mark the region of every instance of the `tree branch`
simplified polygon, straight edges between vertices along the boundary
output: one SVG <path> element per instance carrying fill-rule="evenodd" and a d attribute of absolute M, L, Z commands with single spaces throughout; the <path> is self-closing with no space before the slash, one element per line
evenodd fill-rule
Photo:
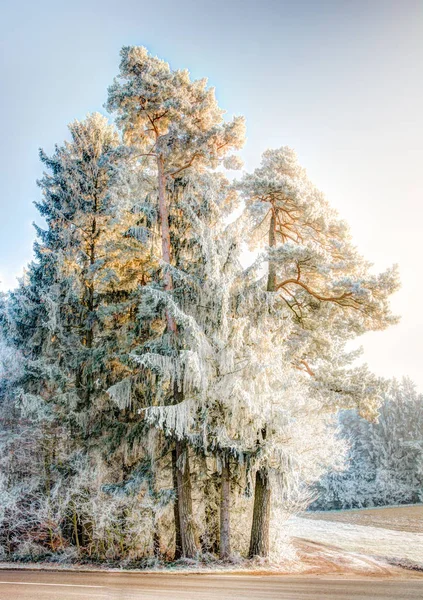
<path fill-rule="evenodd" d="M 341 302 L 344 300 L 350 299 L 357 304 L 357 301 L 351 298 L 353 292 L 345 292 L 339 296 L 323 296 L 316 292 L 312 290 L 305 284 L 297 279 L 288 279 L 277 285 L 277 291 L 281 289 L 285 288 L 286 285 L 293 284 L 299 285 L 311 295 L 315 298 L 321 301 L 328 302 L 333 302 L 342 305 L 346 305 Z"/>

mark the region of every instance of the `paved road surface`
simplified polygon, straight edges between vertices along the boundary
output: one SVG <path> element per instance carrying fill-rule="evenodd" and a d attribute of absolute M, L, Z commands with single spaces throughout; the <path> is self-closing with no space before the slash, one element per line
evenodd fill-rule
<path fill-rule="evenodd" d="M 348 580 L 308 577 L 218 575 L 102 573 L 73 573 L 22 571 L 0 571 L 0 600 L 89 600 L 93 599 L 114 600 L 216 600 L 280 600 L 365 600 L 423 600 L 423 579 L 398 580 L 354 579 Z"/>

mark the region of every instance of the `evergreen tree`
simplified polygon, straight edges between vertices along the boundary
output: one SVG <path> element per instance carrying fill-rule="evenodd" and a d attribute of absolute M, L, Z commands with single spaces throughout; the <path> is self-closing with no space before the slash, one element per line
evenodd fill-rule
<path fill-rule="evenodd" d="M 345 367 L 351 360 L 344 350 L 346 340 L 370 330 L 381 329 L 396 321 L 389 311 L 388 298 L 398 287 L 395 270 L 390 270 L 378 276 L 370 275 L 368 264 L 360 257 L 352 244 L 346 224 L 339 220 L 322 195 L 309 181 L 303 168 L 299 166 L 294 152 L 287 147 L 276 150 L 269 150 L 264 153 L 261 166 L 252 173 L 245 175 L 239 186 L 248 204 L 248 213 L 253 229 L 252 244 L 267 241 L 268 272 L 266 281 L 261 282 L 267 293 L 278 298 L 286 307 L 286 317 L 293 324 L 285 342 L 291 347 L 290 360 L 293 367 L 306 373 L 314 380 L 313 387 L 319 386 L 327 395 L 328 404 L 333 401 L 335 408 L 360 402 L 363 414 L 374 414 L 377 392 L 374 379 L 355 372 L 346 372 Z M 251 537 L 250 555 L 267 555 L 269 551 L 270 486 L 266 469 L 258 469 L 256 475 L 255 493 L 256 497 Z M 262 444 L 266 443 L 267 430 L 264 426 L 260 433 Z"/>
<path fill-rule="evenodd" d="M 41 152 L 41 159 L 49 170 L 40 181 L 44 199 L 36 205 L 47 223 L 47 230 L 36 229 L 40 240 L 35 246 L 36 260 L 30 267 L 18 290 L 11 294 L 8 306 L 10 324 L 8 336 L 24 354 L 24 371 L 21 381 L 20 405 L 42 433 L 45 459 L 45 486 L 52 490 L 52 473 L 57 471 L 57 462 L 69 474 L 88 471 L 91 460 L 98 463 L 95 450 L 102 446 L 104 455 L 113 444 L 113 439 L 131 417 L 127 407 L 118 410 L 105 392 L 115 382 L 132 371 L 128 357 L 138 338 L 133 317 L 137 301 L 135 297 L 138 284 L 149 275 L 149 249 L 140 247 L 131 234 L 140 217 L 124 207 L 122 200 L 122 156 L 116 152 L 119 141 L 117 134 L 104 117 L 94 113 L 82 122 L 75 122 L 70 127 L 71 141 L 57 148 L 51 158 Z M 82 514 L 80 504 L 71 495 L 68 502 L 74 523 L 69 534 L 78 548 L 91 542 L 93 525 L 89 517 Z M 115 469 L 119 457 L 115 455 L 109 477 L 121 479 L 126 460 Z"/>
<path fill-rule="evenodd" d="M 224 123 L 222 110 L 218 108 L 213 89 L 207 87 L 206 80 L 191 81 L 187 71 L 174 71 L 163 61 L 150 55 L 143 47 L 124 47 L 121 52 L 120 76 L 109 89 L 108 109 L 117 112 L 117 122 L 123 131 L 124 141 L 134 149 L 140 160 L 153 159 L 156 175 L 159 219 L 162 248 L 163 272 L 162 283 L 164 292 L 173 296 L 175 274 L 172 263 L 177 255 L 176 240 L 172 243 L 170 232 L 170 206 L 179 186 L 177 182 L 187 170 L 210 168 L 216 167 L 229 151 L 242 145 L 244 130 L 243 120 L 238 118 L 229 123 Z M 184 556 L 193 557 L 198 552 L 193 523 L 189 459 L 186 440 L 176 440 L 175 447 L 177 494 L 182 550 Z M 166 342 L 175 357 L 178 353 L 177 319 L 168 306 L 166 310 L 167 332 Z M 184 391 L 176 381 L 170 400 L 173 404 L 183 402 Z"/>

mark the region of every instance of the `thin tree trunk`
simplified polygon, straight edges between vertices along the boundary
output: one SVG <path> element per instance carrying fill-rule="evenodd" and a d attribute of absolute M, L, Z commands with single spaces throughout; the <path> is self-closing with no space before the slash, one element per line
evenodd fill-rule
<path fill-rule="evenodd" d="M 73 517 L 72 515 L 73 528 L 74 536 L 78 554 L 80 553 L 80 545 L 78 527 L 78 519 L 75 506 L 73 506 Z"/>
<path fill-rule="evenodd" d="M 252 526 L 251 530 L 249 556 L 251 557 L 255 556 L 268 557 L 269 553 L 270 525 L 270 510 L 271 492 L 269 480 L 269 476 L 267 468 L 261 468 L 256 474 L 253 515 Z M 275 264 L 269 261 L 268 270 L 267 292 L 276 292 L 276 281 L 277 277 Z M 276 247 L 276 218 L 275 211 L 272 206 L 272 211 L 269 232 L 269 247 Z M 262 439 L 266 440 L 266 427 L 262 431 Z"/>
<path fill-rule="evenodd" d="M 196 558 L 198 551 L 198 546 L 196 540 L 192 506 L 192 494 L 190 473 L 189 464 L 188 448 L 184 442 L 176 441 L 177 473 L 177 483 L 179 514 L 181 535 L 182 553 L 185 558 Z"/>
<path fill-rule="evenodd" d="M 220 514 L 220 559 L 228 559 L 231 553 L 230 542 L 230 472 L 229 457 L 225 456 L 223 460 L 221 479 L 221 491 Z"/>
<path fill-rule="evenodd" d="M 48 513 L 48 519 L 50 522 L 51 516 L 51 454 L 50 447 L 47 441 L 47 445 L 44 456 L 45 485 L 46 497 L 47 501 Z M 51 526 L 48 526 L 50 541 L 50 547 L 54 552 L 54 545 L 53 532 Z"/>
<path fill-rule="evenodd" d="M 249 552 L 249 557 L 259 556 L 265 558 L 269 556 L 270 505 L 271 497 L 271 490 L 268 476 L 267 469 L 257 470 L 256 477 L 254 504 L 253 519 L 251 533 Z"/>
<path fill-rule="evenodd" d="M 153 539 L 153 545 L 154 555 L 156 558 L 160 558 L 161 554 L 161 545 L 160 536 L 157 523 L 154 523 L 153 526 L 154 526 Z"/>
<path fill-rule="evenodd" d="M 268 272 L 267 291 L 272 292 L 276 291 L 276 263 L 269 262 L 268 268 Z M 274 210 L 272 206 L 272 211 L 270 224 L 269 231 L 269 238 L 268 243 L 271 248 L 276 246 L 276 216 Z"/>
<path fill-rule="evenodd" d="M 95 192 L 93 210 L 94 215 L 91 225 L 91 238 L 86 249 L 87 256 L 89 257 L 89 267 L 82 272 L 84 291 L 81 303 L 86 307 L 86 318 L 83 324 L 82 338 L 82 342 L 87 348 L 92 349 L 94 344 L 94 322 L 93 318 L 94 312 L 94 303 L 95 289 L 92 268 L 96 260 L 96 240 L 98 235 L 97 222 L 96 216 L 98 211 L 98 202 L 97 195 Z M 89 405 L 90 400 L 93 389 L 94 376 L 90 370 L 85 374 L 85 378 L 82 377 L 84 365 L 80 365 L 77 372 L 76 383 L 77 388 L 83 385 L 85 389 L 82 393 L 86 405 Z"/>
<path fill-rule="evenodd" d="M 177 560 L 182 557 L 182 551 L 181 530 L 179 513 L 178 490 L 177 465 L 177 454 L 176 449 L 172 449 L 172 470 L 173 486 L 175 491 L 176 497 L 174 504 L 174 513 L 175 535 L 175 546 L 174 559 Z"/>

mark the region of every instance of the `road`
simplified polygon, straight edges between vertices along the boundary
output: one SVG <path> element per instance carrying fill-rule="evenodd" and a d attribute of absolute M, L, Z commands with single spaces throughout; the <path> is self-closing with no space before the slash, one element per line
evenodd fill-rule
<path fill-rule="evenodd" d="M 347 579 L 333 578 L 270 576 L 167 574 L 104 573 L 49 572 L 1 570 L 0 575 L 0 600 L 89 600 L 93 599 L 114 600 L 250 600 L 381 600 L 423 600 L 423 579 Z"/>

